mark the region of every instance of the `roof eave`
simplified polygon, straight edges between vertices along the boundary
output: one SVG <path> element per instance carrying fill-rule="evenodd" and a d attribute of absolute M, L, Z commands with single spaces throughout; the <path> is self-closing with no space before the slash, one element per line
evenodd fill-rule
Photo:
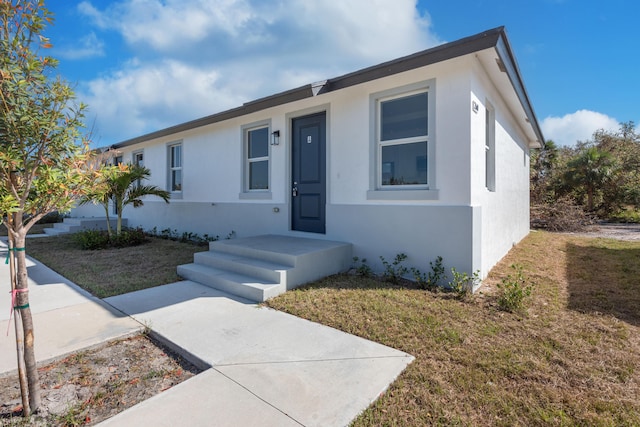
<path fill-rule="evenodd" d="M 506 35 L 506 31 L 503 28 L 495 46 L 496 51 L 504 67 L 506 73 L 525 113 L 527 121 L 531 127 L 537 139 L 529 141 L 529 148 L 540 148 L 544 142 L 544 138 L 535 113 L 522 78 L 518 65 Z"/>

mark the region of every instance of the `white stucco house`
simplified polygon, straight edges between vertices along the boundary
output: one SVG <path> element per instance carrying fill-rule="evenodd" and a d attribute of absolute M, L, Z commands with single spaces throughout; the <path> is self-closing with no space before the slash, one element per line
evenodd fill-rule
<path fill-rule="evenodd" d="M 226 236 L 232 229 L 237 237 L 271 234 L 350 242 L 355 256 L 368 259 L 370 265 L 380 270 L 379 255 L 389 260 L 402 251 L 409 256 L 405 264 L 429 272 L 429 262 L 442 255 L 446 267 L 470 273 L 479 270 L 483 277 L 507 252 L 529 232 L 529 149 L 540 146 L 543 136 L 505 31 L 501 27 L 375 66 L 249 102 L 242 106 L 114 144 L 126 162 L 142 163 L 152 171 L 150 183 L 172 191 L 171 204 L 150 198 L 140 209 L 127 208 L 128 225 Z M 74 210 L 73 216 L 101 215 L 100 209 L 87 204 Z"/>

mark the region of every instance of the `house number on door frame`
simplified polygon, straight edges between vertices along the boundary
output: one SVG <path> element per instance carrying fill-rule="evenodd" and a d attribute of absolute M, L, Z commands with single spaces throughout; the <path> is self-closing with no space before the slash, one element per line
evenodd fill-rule
<path fill-rule="evenodd" d="M 307 144 L 311 144 L 312 142 L 312 136 L 310 135 L 308 136 L 307 137 Z"/>

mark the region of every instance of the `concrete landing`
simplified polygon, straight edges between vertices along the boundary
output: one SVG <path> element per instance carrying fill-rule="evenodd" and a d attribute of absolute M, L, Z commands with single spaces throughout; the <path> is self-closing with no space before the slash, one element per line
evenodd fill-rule
<path fill-rule="evenodd" d="M 263 308 L 242 299 L 190 281 L 185 281 L 110 298 L 104 300 L 151 328 L 159 338 L 192 355 L 193 362 L 211 366 L 209 370 L 104 422 L 103 426 L 173 425 L 218 426 L 258 425 L 263 426 L 345 426 L 376 399 L 413 359 L 410 355 L 388 347 L 274 310 Z"/>
<path fill-rule="evenodd" d="M 348 270 L 352 262 L 352 245 L 344 242 L 276 235 L 264 235 L 245 238 L 211 242 L 209 251 L 194 254 L 194 263 L 178 266 L 178 275 L 182 277 L 249 300 L 261 302 L 304 284 L 334 274 Z"/>

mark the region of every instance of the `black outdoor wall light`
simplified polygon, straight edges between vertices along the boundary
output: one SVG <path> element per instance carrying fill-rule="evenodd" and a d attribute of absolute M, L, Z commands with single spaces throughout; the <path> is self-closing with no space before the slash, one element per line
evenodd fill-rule
<path fill-rule="evenodd" d="M 280 135 L 280 131 L 278 130 L 274 131 L 273 131 L 271 135 L 272 137 L 271 145 L 279 145 Z"/>

